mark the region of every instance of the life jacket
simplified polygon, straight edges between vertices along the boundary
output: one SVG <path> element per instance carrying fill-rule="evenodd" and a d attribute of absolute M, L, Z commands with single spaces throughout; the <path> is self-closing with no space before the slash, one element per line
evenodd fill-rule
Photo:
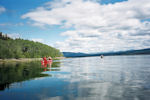
<path fill-rule="evenodd" d="M 47 63 L 50 64 L 52 63 L 52 58 L 51 60 L 47 60 Z"/>
<path fill-rule="evenodd" d="M 41 65 L 44 65 L 44 61 L 42 59 L 41 61 Z"/>
<path fill-rule="evenodd" d="M 47 64 L 47 60 L 45 56 L 43 59 L 44 60 L 44 64 Z"/>

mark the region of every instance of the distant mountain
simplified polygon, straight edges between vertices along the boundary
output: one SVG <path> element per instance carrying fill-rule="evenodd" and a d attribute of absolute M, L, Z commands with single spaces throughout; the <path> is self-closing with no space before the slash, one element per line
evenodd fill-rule
<path fill-rule="evenodd" d="M 79 52 L 80 53 L 68 52 L 63 52 L 64 57 L 83 57 L 89 55 L 85 53 L 81 53 Z"/>
<path fill-rule="evenodd" d="M 107 56 L 120 55 L 139 55 L 146 54 L 150 54 L 150 48 L 146 49 L 134 50 L 122 51 L 114 52 L 100 53 L 96 53 L 90 54 L 84 53 L 78 52 L 80 53 L 68 52 L 63 52 L 63 55 L 66 57 L 81 57 L 94 56 L 98 56 L 102 55 Z"/>

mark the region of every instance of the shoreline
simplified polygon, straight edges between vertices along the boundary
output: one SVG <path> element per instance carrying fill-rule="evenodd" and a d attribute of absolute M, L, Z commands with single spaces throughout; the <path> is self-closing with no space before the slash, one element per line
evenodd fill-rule
<path fill-rule="evenodd" d="M 43 59 L 41 58 L 20 58 L 18 59 L 12 58 L 8 59 L 0 59 L 0 63 L 11 62 L 26 62 L 35 61 L 39 61 Z M 53 60 L 57 60 L 64 59 L 67 57 L 57 57 L 53 58 Z"/>
<path fill-rule="evenodd" d="M 13 58 L 9 59 L 0 59 L 0 63 L 9 62 L 26 62 L 35 61 L 39 61 L 43 58 L 20 58 L 18 59 Z"/>

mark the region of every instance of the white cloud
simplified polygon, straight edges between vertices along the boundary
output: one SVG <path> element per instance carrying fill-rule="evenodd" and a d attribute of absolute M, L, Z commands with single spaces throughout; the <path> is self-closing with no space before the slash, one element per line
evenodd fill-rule
<path fill-rule="evenodd" d="M 33 40 L 31 41 L 38 42 L 43 42 L 45 40 L 38 38 L 34 38 L 30 40 Z"/>
<path fill-rule="evenodd" d="M 74 30 L 69 30 L 60 34 L 63 36 L 68 36 L 68 37 L 65 41 L 61 42 L 57 42 L 55 46 L 63 51 L 86 52 L 93 52 L 110 51 L 123 50 L 134 49 L 145 48 L 150 47 L 150 22 L 147 20 L 150 19 L 150 1 L 148 0 L 136 1 L 138 0 L 130 0 L 113 4 L 103 5 L 99 3 L 94 0 L 54 0 L 53 2 L 49 2 L 44 4 L 42 7 L 38 7 L 38 8 L 28 13 L 23 15 L 22 18 L 27 18 L 32 21 L 34 21 L 33 25 L 39 26 L 50 25 L 61 25 L 61 27 L 74 27 Z"/>
<path fill-rule="evenodd" d="M 21 38 L 21 35 L 17 33 L 10 33 L 12 34 L 7 34 L 8 36 L 14 39 L 19 38 Z"/>
<path fill-rule="evenodd" d="M 25 24 L 21 23 L 14 23 L 16 24 L 10 23 L 0 23 L 1 28 L 2 27 L 13 26 L 23 26 Z"/>
<path fill-rule="evenodd" d="M 0 14 L 6 11 L 6 9 L 4 7 L 0 6 Z"/>
<path fill-rule="evenodd" d="M 6 26 L 11 26 L 13 24 L 9 23 L 0 23 L 0 25 L 1 27 Z"/>

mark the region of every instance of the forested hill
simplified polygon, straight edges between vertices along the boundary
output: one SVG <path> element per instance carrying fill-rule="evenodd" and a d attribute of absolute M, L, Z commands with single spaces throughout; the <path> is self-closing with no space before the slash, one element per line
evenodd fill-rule
<path fill-rule="evenodd" d="M 37 58 L 47 56 L 55 57 L 59 57 L 63 55 L 59 50 L 47 45 L 37 42 L 27 40 L 19 39 L 21 38 L 15 39 L 13 39 L 7 36 L 8 35 L 3 35 L 1 31 L 0 33 L 0 59 L 11 58 Z"/>

